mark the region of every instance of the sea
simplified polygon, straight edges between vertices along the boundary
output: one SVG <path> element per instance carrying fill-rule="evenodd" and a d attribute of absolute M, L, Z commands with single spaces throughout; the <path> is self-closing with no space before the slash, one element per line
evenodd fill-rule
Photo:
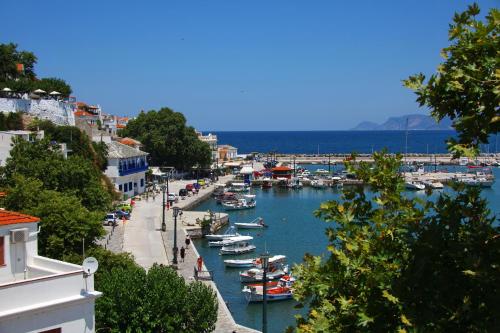
<path fill-rule="evenodd" d="M 385 149 L 393 153 L 447 153 L 446 140 L 451 137 L 456 137 L 456 132 L 443 130 L 437 131 L 411 130 L 413 131 L 216 131 L 211 133 L 217 135 L 219 144 L 228 144 L 238 148 L 238 154 L 247 154 L 253 152 L 268 153 L 272 152 L 290 154 L 342 154 L 354 152 L 362 154 Z M 489 144 L 481 145 L 481 151 L 487 153 L 498 152 L 500 138 L 496 135 L 491 137 Z"/>
<path fill-rule="evenodd" d="M 341 191 L 335 188 L 319 189 L 305 187 L 299 190 L 290 190 L 277 188 L 267 189 L 253 188 L 252 193 L 256 195 L 257 205 L 255 209 L 228 212 L 230 223 L 239 222 L 249 222 L 261 216 L 269 227 L 264 230 L 248 230 L 242 233 L 254 236 L 253 244 L 257 247 L 256 252 L 236 258 L 255 257 L 266 250 L 273 254 L 283 254 L 287 256 L 290 266 L 302 262 L 304 254 L 309 253 L 315 255 L 326 256 L 327 238 L 324 231 L 332 225 L 315 217 L 314 213 L 324 201 L 340 199 Z M 211 132 L 218 135 L 219 142 L 238 147 L 239 153 L 262 152 L 274 152 L 294 154 L 317 154 L 319 149 L 319 154 L 356 152 L 367 153 L 385 148 L 392 152 L 403 152 L 407 134 L 403 131 L 385 131 L 381 132 L 369 131 L 317 131 L 313 132 Z M 219 256 L 217 248 L 209 248 L 207 240 L 201 239 L 194 242 L 208 269 L 212 271 L 214 279 L 236 322 L 242 325 L 261 330 L 262 326 L 262 304 L 247 303 L 241 291 L 243 287 L 239 280 L 239 269 L 225 268 L 223 260 L 235 256 Z M 446 153 L 445 139 L 456 134 L 448 131 L 409 131 L 408 136 L 408 153 Z M 306 308 L 297 309 L 295 300 L 273 302 L 268 304 L 268 332 L 282 332 L 289 326 L 295 323 L 294 314 L 305 314 Z M 482 194 L 488 201 L 492 214 L 500 215 L 500 168 L 494 167 L 493 171 L 497 179 L 492 188 L 483 189 Z M 224 212 L 222 206 L 217 204 L 212 198 L 197 206 L 195 210 L 201 211 Z M 453 171 L 464 170 L 464 167 L 444 165 L 437 168 Z M 407 196 L 427 198 L 423 191 L 407 192 Z M 482 147 L 484 151 L 495 152 L 495 142 L 490 141 L 489 147 Z M 434 200 L 441 191 L 451 191 L 447 188 L 435 192 L 427 199 Z M 302 165 L 312 171 L 321 166 L 315 165 Z M 336 165 L 332 171 L 340 171 L 341 165 Z"/>

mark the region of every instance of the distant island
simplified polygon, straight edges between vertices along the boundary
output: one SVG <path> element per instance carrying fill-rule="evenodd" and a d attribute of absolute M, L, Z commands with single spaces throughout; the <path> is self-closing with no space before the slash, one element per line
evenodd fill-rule
<path fill-rule="evenodd" d="M 451 120 L 447 118 L 438 123 L 431 116 L 416 114 L 412 114 L 399 117 L 392 117 L 382 124 L 366 121 L 360 123 L 355 127 L 350 130 L 366 131 L 373 130 L 446 130 L 453 130 Z"/>

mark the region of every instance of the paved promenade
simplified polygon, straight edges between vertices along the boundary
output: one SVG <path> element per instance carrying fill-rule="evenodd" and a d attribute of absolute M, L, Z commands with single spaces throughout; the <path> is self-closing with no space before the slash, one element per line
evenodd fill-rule
<path fill-rule="evenodd" d="M 161 233 L 162 205 L 162 193 L 150 198 L 137 201 L 131 219 L 125 223 L 124 234 L 123 251 L 132 253 L 138 264 L 147 269 L 155 263 L 168 265 L 172 263 L 173 255 L 172 250 L 174 242 L 173 232 L 174 228 L 172 209 L 166 211 L 166 231 Z M 219 301 L 218 319 L 215 332 L 223 332 L 254 333 L 258 331 L 238 325 L 234 321 L 225 303 L 213 282 L 206 281 L 217 293 Z M 185 261 L 181 263 L 178 255 L 178 273 L 184 277 L 186 281 L 192 281 L 198 253 L 192 243 L 186 253 Z M 179 201 L 175 206 L 182 208 L 191 206 L 196 202 L 210 196 L 213 189 L 213 185 L 205 189 L 201 189 L 198 194 Z M 179 249 L 184 243 L 186 234 L 181 219 L 177 220 L 177 245 Z M 193 181 L 174 181 L 169 183 L 169 189 L 170 193 L 176 193 L 188 183 Z M 230 180 L 233 176 L 226 176 L 219 179 L 222 183 Z M 184 213 L 182 219 L 189 219 L 189 213 Z"/>

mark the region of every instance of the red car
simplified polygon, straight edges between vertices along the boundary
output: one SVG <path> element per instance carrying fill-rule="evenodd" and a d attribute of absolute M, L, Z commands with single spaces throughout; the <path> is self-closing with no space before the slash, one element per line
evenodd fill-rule
<path fill-rule="evenodd" d="M 185 188 L 187 191 L 192 191 L 194 187 L 193 184 L 187 184 Z"/>

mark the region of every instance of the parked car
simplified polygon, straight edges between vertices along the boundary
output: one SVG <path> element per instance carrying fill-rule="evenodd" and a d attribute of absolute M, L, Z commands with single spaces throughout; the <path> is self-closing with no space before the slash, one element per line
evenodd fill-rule
<path fill-rule="evenodd" d="M 205 180 L 204 179 L 200 179 L 196 182 L 201 186 L 205 186 L 206 184 Z"/>
<path fill-rule="evenodd" d="M 201 185 L 197 183 L 193 183 L 192 186 L 193 184 L 194 189 L 199 190 L 201 187 Z"/>
<path fill-rule="evenodd" d="M 168 199 L 167 197 L 168 202 L 172 203 L 171 204 L 178 201 L 178 198 L 176 194 L 174 193 L 168 193 Z"/>
<path fill-rule="evenodd" d="M 117 210 L 115 213 L 117 218 L 120 219 L 122 219 L 124 216 L 126 220 L 130 219 L 130 212 L 129 212 L 122 210 Z"/>
<path fill-rule="evenodd" d="M 117 223 L 117 219 L 115 214 L 114 213 L 110 213 L 106 215 L 104 223 L 108 225 L 109 226 L 115 226 Z"/>
<path fill-rule="evenodd" d="M 186 189 L 180 189 L 179 191 L 179 195 L 180 197 L 184 197 L 188 196 L 188 190 Z"/>
<path fill-rule="evenodd" d="M 186 184 L 185 190 L 186 189 L 188 191 L 192 191 L 194 187 L 193 184 Z"/>
<path fill-rule="evenodd" d="M 130 204 L 126 203 L 122 203 L 120 204 L 116 207 L 118 211 L 119 210 L 122 210 L 129 213 L 132 211 L 132 206 Z"/>

